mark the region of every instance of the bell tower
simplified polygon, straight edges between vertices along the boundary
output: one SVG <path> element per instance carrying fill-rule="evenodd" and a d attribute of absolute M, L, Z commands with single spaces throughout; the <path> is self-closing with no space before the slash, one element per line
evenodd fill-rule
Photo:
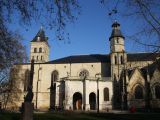
<path fill-rule="evenodd" d="M 120 25 L 116 20 L 112 25 L 112 31 L 111 35 L 109 39 L 110 43 L 110 52 L 111 68 L 111 78 L 113 82 L 113 108 L 121 108 L 123 102 L 122 101 L 122 93 L 124 86 L 124 82 L 123 82 L 126 76 L 124 74 L 126 68 L 125 68 L 127 60 L 127 55 L 125 51 L 125 46 L 124 44 L 125 38 L 122 34 L 120 29 Z"/>
<path fill-rule="evenodd" d="M 120 75 L 125 63 L 127 62 L 127 58 L 126 55 L 124 42 L 125 38 L 122 34 L 120 29 L 120 25 L 116 20 L 112 25 L 112 31 L 111 35 L 109 39 L 110 43 L 110 52 L 111 66 L 112 70 L 111 72 L 114 77 L 115 75 L 118 80 L 120 76 Z"/>
<path fill-rule="evenodd" d="M 111 48 L 111 53 L 118 52 L 123 52 L 125 50 L 124 47 L 124 39 L 125 39 L 121 32 L 120 28 L 120 24 L 116 21 L 112 24 L 112 31 L 111 35 L 109 39 Z"/>
<path fill-rule="evenodd" d="M 40 63 L 47 62 L 49 59 L 49 48 L 48 41 L 48 37 L 45 36 L 45 33 L 42 27 L 41 27 L 37 34 L 36 35 L 31 42 L 30 55 L 30 62 L 33 58 L 34 59 L 36 63 Z"/>

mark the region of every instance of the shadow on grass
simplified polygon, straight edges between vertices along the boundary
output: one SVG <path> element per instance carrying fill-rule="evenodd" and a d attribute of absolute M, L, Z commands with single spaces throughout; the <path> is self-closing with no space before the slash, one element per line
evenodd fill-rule
<path fill-rule="evenodd" d="M 0 113 L 0 120 L 20 120 L 20 113 L 9 113 L 4 112 Z"/>
<path fill-rule="evenodd" d="M 122 114 L 106 113 L 102 113 L 98 114 L 94 113 L 81 113 L 65 112 L 49 112 L 47 113 L 35 113 L 34 115 L 34 119 L 32 120 L 160 120 L 160 114 L 158 113 L 142 113 L 126 114 Z M 0 120 L 20 120 L 21 114 L 19 113 L 0 113 Z"/>

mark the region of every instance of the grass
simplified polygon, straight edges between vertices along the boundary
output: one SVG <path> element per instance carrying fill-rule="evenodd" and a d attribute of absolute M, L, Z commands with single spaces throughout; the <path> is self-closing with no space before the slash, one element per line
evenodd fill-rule
<path fill-rule="evenodd" d="M 160 114 L 158 113 L 139 113 L 135 114 L 137 113 L 131 114 L 120 114 L 106 113 L 102 113 L 98 114 L 94 113 L 79 113 L 67 112 L 63 112 L 59 113 L 61 112 L 55 113 L 52 112 L 48 113 L 35 113 L 34 116 L 33 120 L 160 120 Z M 20 120 L 21 114 L 19 113 L 0 113 L 0 120 Z"/>
<path fill-rule="evenodd" d="M 0 113 L 0 120 L 19 120 L 20 118 L 20 113 L 6 113 L 2 112 L 4 113 Z"/>

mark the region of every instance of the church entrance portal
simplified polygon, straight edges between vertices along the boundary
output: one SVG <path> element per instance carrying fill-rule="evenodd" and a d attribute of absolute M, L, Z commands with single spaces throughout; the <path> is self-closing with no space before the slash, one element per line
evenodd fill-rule
<path fill-rule="evenodd" d="M 95 110 L 96 108 L 96 97 L 95 92 L 94 94 L 93 92 L 89 94 L 89 98 L 90 110 Z"/>
<path fill-rule="evenodd" d="M 82 108 L 82 94 L 78 92 L 76 92 L 75 94 L 74 92 L 73 99 L 73 110 L 81 110 Z"/>

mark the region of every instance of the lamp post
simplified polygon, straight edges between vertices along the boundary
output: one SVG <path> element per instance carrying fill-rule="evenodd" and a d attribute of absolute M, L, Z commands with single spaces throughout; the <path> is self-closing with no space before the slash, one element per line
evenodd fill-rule
<path fill-rule="evenodd" d="M 36 88 L 36 105 L 35 106 L 37 110 L 38 98 L 38 88 L 39 84 L 38 84 L 40 80 L 39 79 L 39 71 L 42 70 L 41 66 L 38 70 L 38 78 Z"/>
<path fill-rule="evenodd" d="M 98 78 L 96 79 L 97 85 L 97 113 L 99 113 L 99 81 L 100 77 L 98 77 L 102 74 L 101 73 L 97 73 L 96 75 L 95 73 L 95 78 Z"/>

